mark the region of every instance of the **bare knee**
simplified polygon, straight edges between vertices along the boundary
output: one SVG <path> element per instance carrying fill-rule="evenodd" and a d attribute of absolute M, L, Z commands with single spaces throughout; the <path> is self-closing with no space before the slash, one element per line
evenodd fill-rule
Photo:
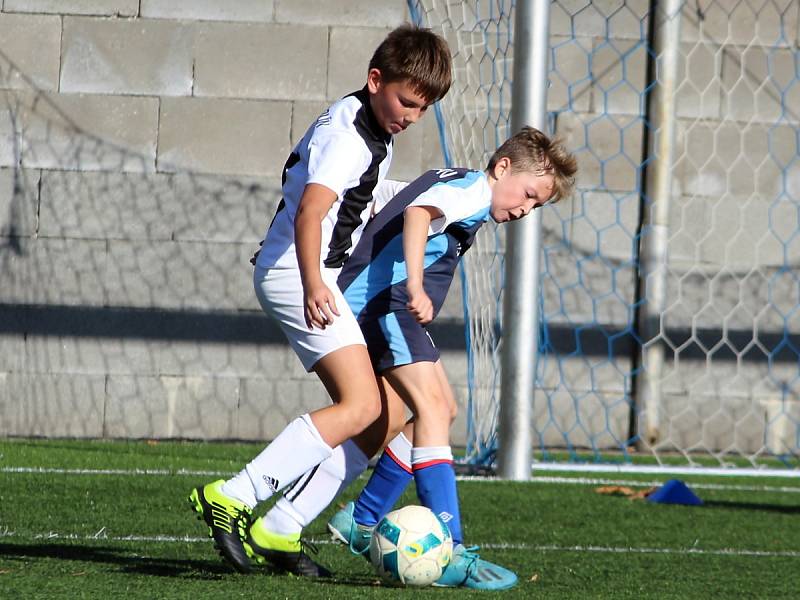
<path fill-rule="evenodd" d="M 359 433 L 365 430 L 377 420 L 381 415 L 381 403 L 380 398 L 377 394 L 372 398 L 357 403 L 351 403 L 351 408 L 349 416 L 353 425 L 354 429 L 357 429 Z"/>
<path fill-rule="evenodd" d="M 447 398 L 437 393 L 432 393 L 426 398 L 424 403 L 420 403 L 416 410 L 418 418 L 425 418 L 434 419 L 438 422 L 444 422 L 451 423 L 454 417 L 451 405 Z"/>
<path fill-rule="evenodd" d="M 362 423 L 364 423 L 366 427 L 373 423 L 381 416 L 382 410 L 382 403 L 379 395 L 373 398 L 364 409 L 364 413 Z"/>

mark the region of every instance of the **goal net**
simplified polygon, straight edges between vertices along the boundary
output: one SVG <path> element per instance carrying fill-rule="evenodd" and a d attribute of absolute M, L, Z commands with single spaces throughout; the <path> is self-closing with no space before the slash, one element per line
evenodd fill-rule
<path fill-rule="evenodd" d="M 542 210 L 540 342 L 533 396 L 536 460 L 722 467 L 778 468 L 788 475 L 800 466 L 800 281 L 800 81 L 798 73 L 798 3 L 788 0 L 752 3 L 730 0 L 683 4 L 671 15 L 660 4 L 636 0 L 599 1 L 555 0 L 550 7 L 548 129 L 563 138 L 580 162 L 574 198 Z M 436 109 L 447 166 L 484 167 L 490 154 L 509 135 L 514 2 L 507 0 L 408 0 L 412 18 L 446 37 L 454 54 L 454 86 Z M 462 264 L 462 283 L 468 346 L 468 462 L 490 464 L 496 452 L 503 328 L 513 327 L 513 316 L 502 315 L 504 241 L 502 227 L 486 226 Z M 652 168 L 668 160 L 666 195 L 654 196 Z M 668 121 L 658 119 L 651 99 L 660 92 L 672 107 Z M 674 58 L 674 85 L 667 88 L 669 55 Z"/>

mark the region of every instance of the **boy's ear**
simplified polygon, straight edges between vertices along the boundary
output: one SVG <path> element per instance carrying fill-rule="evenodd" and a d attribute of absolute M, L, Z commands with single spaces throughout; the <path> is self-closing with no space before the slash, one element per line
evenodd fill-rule
<path fill-rule="evenodd" d="M 511 164 L 511 160 L 507 157 L 503 157 L 498 160 L 494 166 L 494 170 L 493 175 L 495 179 L 499 179 L 506 174 L 510 173 Z"/>
<path fill-rule="evenodd" d="M 371 68 L 368 72 L 367 85 L 369 93 L 374 94 L 378 92 L 382 85 L 382 75 L 379 69 L 375 68 Z"/>

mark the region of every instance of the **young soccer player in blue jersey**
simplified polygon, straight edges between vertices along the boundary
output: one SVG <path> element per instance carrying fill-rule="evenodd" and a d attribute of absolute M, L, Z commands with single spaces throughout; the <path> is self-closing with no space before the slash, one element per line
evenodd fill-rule
<path fill-rule="evenodd" d="M 376 421 L 382 411 L 380 392 L 360 328 L 335 282 L 373 212 L 375 192 L 382 186 L 392 157 L 392 138 L 422 117 L 429 105 L 444 96 L 451 84 L 451 58 L 446 42 L 428 30 L 406 25 L 393 30 L 376 50 L 370 62 L 365 87 L 335 103 L 313 123 L 291 153 L 284 167 L 281 201 L 255 261 L 254 288 L 263 310 L 277 321 L 306 369 L 318 375 L 334 404 L 296 418 L 234 478 L 212 482 L 191 491 L 190 504 L 207 525 L 221 555 L 240 572 L 250 571 L 250 560 L 269 561 L 279 570 L 312 576 L 329 574 L 306 555 L 300 540 L 301 523 L 284 529 L 265 518 L 252 524 L 252 508 L 288 486 L 304 488 L 312 476 L 316 482 L 334 481 L 366 468 L 369 454 L 351 439 Z"/>
<path fill-rule="evenodd" d="M 339 277 L 339 285 L 361 326 L 374 367 L 409 406 L 415 418 L 387 448 L 357 502 L 336 514 L 328 524 L 333 535 L 359 553 L 366 552 L 373 527 L 390 510 L 411 479 L 415 480 L 418 497 L 449 525 L 455 545 L 453 561 L 436 585 L 494 590 L 512 587 L 518 579 L 512 572 L 486 561 L 464 547 L 449 432 L 455 401 L 436 349 L 425 327 L 440 310 L 460 259 L 472 243 L 478 228 L 491 217 L 499 224 L 519 219 L 538 207 L 569 195 L 576 166 L 574 157 L 538 130 L 525 128 L 498 148 L 485 171 L 446 168 L 426 173 L 397 194 L 366 227 L 363 236 Z M 396 421 L 389 427 L 395 430 L 404 424 Z"/>
<path fill-rule="evenodd" d="M 409 323 L 408 313 L 419 323 L 426 323 L 439 309 L 450 284 L 458 258 L 469 247 L 475 232 L 489 216 L 500 222 L 518 218 L 546 200 L 557 200 L 568 194 L 575 168 L 574 159 L 561 147 L 536 130 L 526 129 L 499 148 L 485 173 L 461 169 L 430 172 L 401 191 L 369 224 L 338 280 L 363 329 L 386 401 L 383 421 L 354 438 L 368 456 L 379 450 L 387 428 L 390 442 L 358 503 L 355 521 L 353 504 L 336 515 L 328 527 L 357 552 L 365 549 L 373 526 L 393 505 L 413 476 L 417 481 L 419 495 L 434 509 L 443 496 L 434 490 L 451 490 L 443 510 L 436 510 L 450 525 L 458 542 L 461 538 L 457 498 L 447 482 L 453 458 L 448 445 L 447 426 L 455 414 L 455 400 L 433 344 L 424 329 Z M 358 476 L 358 468 L 330 468 L 333 457 L 296 481 L 286 495 L 253 526 L 274 531 L 300 529 L 320 514 L 338 493 Z M 406 269 L 398 232 L 417 208 L 405 206 L 413 201 L 418 205 L 433 204 L 427 210 L 444 215 L 432 220 L 439 229 L 425 245 L 450 249 L 435 261 L 426 253 L 424 284 L 421 295 L 411 269 Z M 463 546 L 457 547 L 456 560 L 439 584 L 496 590 L 512 584 L 516 576 L 465 551 Z M 400 378 L 410 369 L 394 369 L 395 354 L 402 360 L 429 362 L 437 381 L 426 381 L 409 392 Z M 417 415 L 417 423 L 405 425 L 404 401 L 409 402 Z M 548 196 L 540 189 L 519 186 L 532 178 L 538 187 L 552 185 Z M 396 343 L 400 345 L 381 360 L 375 357 Z M 439 477 L 444 472 L 445 488 L 430 487 Z M 386 186 L 382 187 L 376 204 L 384 205 Z M 392 326 L 394 319 L 404 324 L 402 330 Z M 457 210 L 468 216 L 459 220 Z"/>

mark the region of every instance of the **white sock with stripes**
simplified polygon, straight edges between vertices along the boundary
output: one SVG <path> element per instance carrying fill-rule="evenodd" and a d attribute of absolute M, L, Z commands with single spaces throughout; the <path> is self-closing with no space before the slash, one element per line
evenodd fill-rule
<path fill-rule="evenodd" d="M 367 469 L 369 459 L 351 439 L 334 449 L 331 456 L 299 479 L 285 490 L 283 496 L 264 517 L 264 526 L 271 532 L 282 534 L 291 534 L 298 533 L 328 507 L 335 497 Z"/>
<path fill-rule="evenodd" d="M 289 423 L 275 439 L 238 474 L 223 484 L 222 492 L 245 503 L 252 508 L 259 502 L 266 500 L 278 491 L 330 457 L 333 451 L 325 442 L 314 425 L 309 415 L 305 414 Z"/>

